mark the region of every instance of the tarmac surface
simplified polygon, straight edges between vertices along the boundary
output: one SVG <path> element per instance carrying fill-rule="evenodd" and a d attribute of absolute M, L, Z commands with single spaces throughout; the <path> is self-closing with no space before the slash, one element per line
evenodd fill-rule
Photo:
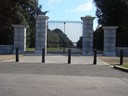
<path fill-rule="evenodd" d="M 48 64 L 67 64 L 68 62 L 68 56 L 66 55 L 60 55 L 56 54 L 58 55 L 48 54 L 50 55 L 46 55 L 45 58 L 45 63 Z M 71 55 L 71 64 L 93 64 L 93 58 L 95 57 L 91 56 L 88 56 L 84 57 L 86 56 L 77 55 L 73 55 L 72 57 Z M 35 55 L 31 54 L 33 55 L 26 54 L 24 55 L 19 57 L 19 62 L 24 63 L 41 63 L 42 61 L 42 56 L 40 55 Z M 97 61 L 99 65 L 102 65 L 106 62 L 101 61 L 103 60 L 97 59 Z M 15 59 L 11 59 L 9 60 L 5 60 L 1 62 L 15 62 Z"/>
<path fill-rule="evenodd" d="M 128 96 L 128 73 L 122 72 L 114 69 L 109 66 L 104 62 L 99 59 L 98 58 L 98 63 L 97 65 L 93 65 L 93 57 L 89 56 L 73 56 L 72 58 L 72 62 L 71 64 L 67 64 L 67 56 L 58 55 L 54 56 L 50 55 L 46 57 L 46 63 L 41 63 L 41 56 L 30 56 L 26 55 L 28 56 L 23 56 L 20 58 L 20 62 L 16 63 L 14 59 L 10 60 L 1 61 L 0 64 L 0 96 Z"/>

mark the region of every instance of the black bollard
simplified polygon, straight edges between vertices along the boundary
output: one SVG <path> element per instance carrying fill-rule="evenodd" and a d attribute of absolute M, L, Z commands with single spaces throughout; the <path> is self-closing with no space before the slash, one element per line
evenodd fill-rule
<path fill-rule="evenodd" d="M 96 66 L 97 62 L 97 50 L 95 48 L 94 53 L 94 59 L 93 64 L 95 64 Z"/>
<path fill-rule="evenodd" d="M 19 62 L 19 49 L 20 48 L 16 47 L 16 54 L 15 52 L 16 56 L 16 62 Z"/>
<path fill-rule="evenodd" d="M 69 49 L 68 52 L 68 64 L 72 63 L 71 62 L 71 49 Z"/>
<path fill-rule="evenodd" d="M 123 50 L 120 50 L 120 65 L 123 65 Z"/>
<path fill-rule="evenodd" d="M 45 48 L 42 48 L 42 63 L 45 63 Z"/>

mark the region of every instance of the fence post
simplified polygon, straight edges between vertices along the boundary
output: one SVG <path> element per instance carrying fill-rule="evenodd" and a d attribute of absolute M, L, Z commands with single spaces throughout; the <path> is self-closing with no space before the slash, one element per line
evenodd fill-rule
<path fill-rule="evenodd" d="M 72 63 L 71 62 L 71 49 L 69 49 L 68 52 L 68 64 Z"/>
<path fill-rule="evenodd" d="M 123 65 L 123 50 L 121 48 L 120 53 L 120 65 Z"/>
<path fill-rule="evenodd" d="M 16 54 L 15 52 L 16 56 L 16 62 L 19 62 L 19 49 L 20 48 L 16 47 Z"/>
<path fill-rule="evenodd" d="M 45 48 L 42 48 L 42 63 L 45 63 Z"/>
<path fill-rule="evenodd" d="M 94 49 L 94 59 L 93 64 L 95 64 L 96 66 L 97 62 L 97 51 L 98 50 Z"/>

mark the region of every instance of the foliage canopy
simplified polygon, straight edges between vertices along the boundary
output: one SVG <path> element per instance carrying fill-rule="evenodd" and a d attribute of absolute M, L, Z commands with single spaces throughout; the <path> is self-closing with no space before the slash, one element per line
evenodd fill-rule
<path fill-rule="evenodd" d="M 116 47 L 127 47 L 128 45 L 128 0 L 93 0 L 97 8 L 96 13 L 96 17 L 97 15 L 99 25 L 101 25 L 101 27 L 104 26 L 118 26 L 117 32 L 116 35 Z M 98 31 L 98 29 L 94 32 L 98 32 L 96 33 L 94 34 L 99 34 L 100 31 L 101 33 L 101 29 L 100 27 Z M 100 39 L 101 41 L 103 37 L 100 37 Z"/>

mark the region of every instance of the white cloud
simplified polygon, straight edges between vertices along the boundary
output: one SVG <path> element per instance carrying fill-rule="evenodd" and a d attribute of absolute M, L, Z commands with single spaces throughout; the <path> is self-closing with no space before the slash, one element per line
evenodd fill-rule
<path fill-rule="evenodd" d="M 62 2 L 62 0 L 48 0 L 48 5 L 51 5 Z"/>
<path fill-rule="evenodd" d="M 87 2 L 85 3 L 80 5 L 76 8 L 70 10 L 66 10 L 66 13 L 79 12 L 87 12 L 91 10 L 92 10 L 93 6 L 92 2 Z"/>

